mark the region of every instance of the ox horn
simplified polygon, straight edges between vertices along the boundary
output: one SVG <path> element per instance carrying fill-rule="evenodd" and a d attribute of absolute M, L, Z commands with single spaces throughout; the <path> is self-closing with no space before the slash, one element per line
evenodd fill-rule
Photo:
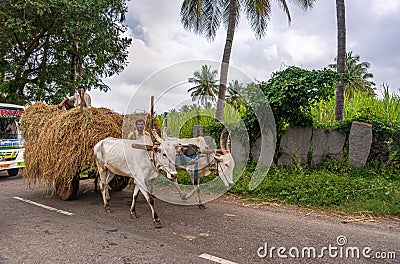
<path fill-rule="evenodd" d="M 152 131 L 152 133 L 157 142 L 160 143 L 162 142 L 162 139 L 158 134 L 154 128 Z"/>
<path fill-rule="evenodd" d="M 225 129 L 221 132 L 220 139 L 220 146 L 222 153 L 225 153 L 226 152 L 226 148 L 224 142 L 224 133 Z"/>
<path fill-rule="evenodd" d="M 227 153 L 230 153 L 230 148 L 231 140 L 231 136 L 229 132 L 226 143 L 226 149 L 225 149 Z"/>

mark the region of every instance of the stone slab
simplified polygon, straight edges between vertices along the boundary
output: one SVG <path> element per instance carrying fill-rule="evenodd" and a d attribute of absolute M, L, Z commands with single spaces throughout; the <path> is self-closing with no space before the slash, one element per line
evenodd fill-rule
<path fill-rule="evenodd" d="M 372 143 L 372 125 L 368 123 L 360 122 L 353 122 L 351 128 L 349 138 L 349 161 L 352 166 L 357 167 L 362 167 L 367 161 L 370 151 Z"/>
<path fill-rule="evenodd" d="M 310 146 L 312 134 L 312 128 L 295 128 L 289 127 L 286 133 L 282 136 L 279 151 L 278 165 L 282 165 L 286 166 L 290 165 L 294 165 L 300 162 L 302 164 L 307 164 L 308 154 L 310 150 Z"/>
<path fill-rule="evenodd" d="M 312 143 L 312 165 L 317 165 L 324 161 L 330 159 L 334 159 L 338 161 L 342 161 L 343 157 L 343 150 L 346 139 L 346 135 L 345 134 L 335 130 L 332 130 L 319 128 L 313 130 Z"/>

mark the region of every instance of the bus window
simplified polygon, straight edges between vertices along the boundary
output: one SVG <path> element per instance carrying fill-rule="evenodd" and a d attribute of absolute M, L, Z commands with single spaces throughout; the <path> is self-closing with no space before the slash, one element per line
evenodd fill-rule
<path fill-rule="evenodd" d="M 18 127 L 17 120 L 13 119 L 1 119 L 0 122 L 2 123 L 1 125 L 2 137 L 0 138 L 9 139 L 17 139 L 18 137 Z"/>

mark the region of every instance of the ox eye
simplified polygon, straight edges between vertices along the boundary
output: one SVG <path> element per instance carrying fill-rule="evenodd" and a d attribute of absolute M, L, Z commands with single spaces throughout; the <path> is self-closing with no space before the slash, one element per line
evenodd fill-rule
<path fill-rule="evenodd" d="M 161 154 L 165 157 L 167 157 L 167 155 L 165 153 Z"/>

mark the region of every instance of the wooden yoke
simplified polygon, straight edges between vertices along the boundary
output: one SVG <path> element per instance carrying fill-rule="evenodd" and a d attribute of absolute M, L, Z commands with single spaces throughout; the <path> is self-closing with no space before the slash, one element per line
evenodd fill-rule
<path fill-rule="evenodd" d="M 155 148 L 157 147 L 149 145 L 134 143 L 132 143 L 131 146 L 132 148 L 139 149 L 144 149 L 148 151 L 150 151 L 154 149 Z"/>

